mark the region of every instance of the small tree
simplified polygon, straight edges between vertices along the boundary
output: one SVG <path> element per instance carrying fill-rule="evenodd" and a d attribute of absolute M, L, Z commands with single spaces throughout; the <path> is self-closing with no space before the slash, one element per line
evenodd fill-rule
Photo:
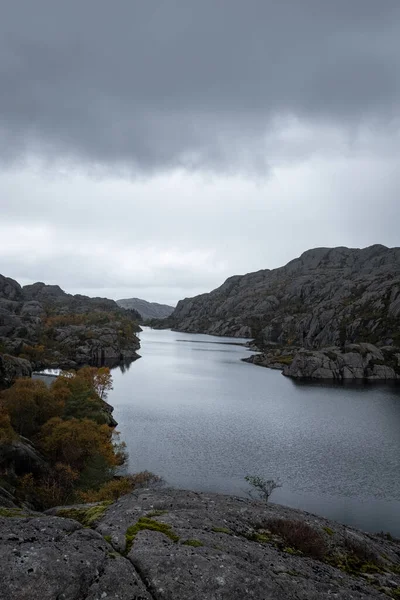
<path fill-rule="evenodd" d="M 282 487 L 282 485 L 279 480 L 272 480 L 274 479 L 266 480 L 259 476 L 253 476 L 249 475 L 244 478 L 251 487 L 247 494 L 253 499 L 255 495 L 259 499 L 263 500 L 267 503 L 273 491 L 277 488 Z"/>

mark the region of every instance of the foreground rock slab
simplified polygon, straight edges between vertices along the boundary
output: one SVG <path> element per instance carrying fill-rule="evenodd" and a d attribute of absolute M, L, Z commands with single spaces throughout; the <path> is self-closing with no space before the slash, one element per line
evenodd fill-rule
<path fill-rule="evenodd" d="M 2 600 L 96 600 L 104 597 L 110 600 L 124 599 L 135 600 L 147 600 L 151 598 L 128 560 L 114 553 L 102 536 L 91 529 L 84 528 L 76 521 L 47 516 L 36 518 L 25 518 L 11 517 L 0 520 L 1 531 L 0 536 L 0 596 Z"/>
<path fill-rule="evenodd" d="M 281 506 L 214 494 L 205 494 L 169 489 L 138 490 L 113 504 L 86 507 L 62 507 L 52 510 L 50 515 L 23 517 L 10 510 L 10 516 L 0 519 L 0 587 L 2 600 L 95 600 L 103 598 L 135 600 L 241 600 L 248 598 L 263 600 L 307 600 L 328 599 L 353 600 L 398 598 L 400 591 L 400 542 L 380 536 L 364 533 L 307 513 Z M 66 516 L 73 515 L 89 528 Z"/>

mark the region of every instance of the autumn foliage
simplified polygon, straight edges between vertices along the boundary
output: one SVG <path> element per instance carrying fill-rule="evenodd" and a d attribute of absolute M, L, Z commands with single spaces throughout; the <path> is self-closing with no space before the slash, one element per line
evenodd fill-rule
<path fill-rule="evenodd" d="M 103 400 L 113 385 L 109 369 L 86 367 L 76 372 L 72 371 L 64 372 L 48 387 L 43 381 L 26 378 L 20 379 L 10 388 L 0 393 L 0 445 L 11 444 L 22 436 L 30 439 L 49 465 L 48 473 L 39 475 L 30 473 L 12 482 L 20 496 L 40 509 L 81 499 L 84 494 L 96 493 L 108 484 L 103 494 L 114 497 L 132 488 L 131 484 L 124 483 L 122 479 L 114 480 L 115 469 L 126 460 L 125 445 L 119 441 L 118 435 L 109 424 L 109 409 Z M 0 478 L 8 475 L 0 472 Z"/>
<path fill-rule="evenodd" d="M 16 381 L 12 387 L 6 390 L 1 393 L 1 404 L 3 408 L 9 416 L 12 426 L 17 434 L 30 438 L 35 436 L 46 422 L 53 417 L 62 415 L 64 408 L 64 399 L 55 397 L 43 381 L 26 378 L 21 378 Z"/>

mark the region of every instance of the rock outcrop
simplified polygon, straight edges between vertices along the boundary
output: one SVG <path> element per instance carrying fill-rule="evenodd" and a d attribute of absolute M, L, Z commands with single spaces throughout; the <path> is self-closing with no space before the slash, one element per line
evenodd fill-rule
<path fill-rule="evenodd" d="M 342 352 L 339 348 L 327 348 L 320 351 L 310 351 L 302 349 L 294 355 L 293 360 L 283 368 L 283 374 L 290 377 L 304 379 L 327 379 L 344 381 L 345 380 L 400 380 L 400 348 L 386 347 L 378 348 L 371 344 L 363 343 L 347 345 Z"/>
<path fill-rule="evenodd" d="M 2 386 L 7 387 L 11 385 L 17 378 L 24 377 L 31 377 L 32 369 L 30 362 L 24 359 L 18 358 L 5 354 L 0 354 L 0 390 Z"/>
<path fill-rule="evenodd" d="M 162 326 L 169 326 L 180 331 L 194 332 L 243 337 L 255 337 L 260 345 L 298 346 L 312 349 L 330 346 L 341 346 L 345 343 L 369 342 L 380 345 L 400 345 L 400 248 L 388 248 L 379 244 L 365 249 L 333 248 L 317 248 L 306 252 L 283 267 L 229 278 L 221 287 L 209 293 L 180 301 L 172 315 Z"/>
<path fill-rule="evenodd" d="M 116 599 L 137 600 L 242 600 L 246 598 L 284 600 L 318 600 L 332 598 L 343 600 L 385 599 L 398 597 L 400 586 L 400 542 L 358 531 L 310 514 L 280 506 L 213 494 L 203 494 L 169 489 L 136 491 L 111 505 L 103 504 L 52 509 L 47 517 L 16 509 L 0 509 L 0 587 L 3 600 L 81 600 Z"/>
<path fill-rule="evenodd" d="M 138 358 L 137 350 L 140 346 L 136 333 L 140 330 L 137 324 L 140 315 L 135 311 L 127 311 L 120 307 L 112 300 L 67 294 L 59 286 L 49 285 L 39 282 L 22 288 L 16 281 L 0 275 L 0 352 L 29 360 L 35 369 L 46 367 L 74 368 L 87 364 L 98 366 L 105 364 L 111 366 Z M 8 386 L 13 364 L 3 357 L 0 361 L 0 381 Z M 8 361 L 10 376 L 2 375 L 2 362 Z M 19 364 L 14 363 L 16 372 Z"/>
<path fill-rule="evenodd" d="M 130 310 L 136 310 L 140 315 L 143 321 L 154 319 L 164 319 L 170 316 L 174 310 L 174 307 L 167 305 L 151 302 L 137 298 L 131 298 L 129 299 L 123 299 L 117 300 L 117 304 L 123 308 Z"/>
<path fill-rule="evenodd" d="M 389 381 L 400 380 L 400 348 L 392 346 L 379 347 L 366 343 L 347 345 L 343 348 L 334 347 L 324 348 L 320 350 L 310 350 L 303 348 L 287 348 L 281 349 L 271 348 L 264 352 L 252 355 L 242 360 L 260 366 L 282 370 L 284 375 L 298 379 L 317 379 L 342 381 L 355 380 L 372 381 L 376 380 L 383 381 Z"/>

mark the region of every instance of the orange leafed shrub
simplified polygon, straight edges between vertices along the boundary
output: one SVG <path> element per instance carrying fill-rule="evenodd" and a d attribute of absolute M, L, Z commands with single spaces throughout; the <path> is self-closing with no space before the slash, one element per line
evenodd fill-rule
<path fill-rule="evenodd" d="M 121 496 L 129 493 L 135 489 L 155 484 L 162 483 L 162 478 L 148 471 L 144 471 L 136 474 L 111 480 L 102 485 L 98 490 L 92 490 L 79 493 L 79 498 L 84 502 L 88 502 L 115 501 Z"/>
<path fill-rule="evenodd" d="M 74 499 L 74 484 L 80 475 L 69 466 L 61 463 L 57 463 L 52 470 L 49 470 L 48 474 L 42 477 L 38 480 L 33 478 L 32 474 L 25 475 L 22 479 L 20 489 L 24 497 L 29 500 L 34 499 L 36 504 L 43 510 L 58 505 L 66 504 Z"/>
<path fill-rule="evenodd" d="M 86 381 L 96 392 L 101 399 L 106 399 L 108 391 L 112 390 L 112 376 L 109 368 L 107 367 L 95 368 L 97 367 L 84 367 L 77 372 L 76 377 L 80 378 Z"/>
<path fill-rule="evenodd" d="M 16 432 L 21 435 L 28 437 L 36 436 L 41 426 L 53 417 L 61 415 L 64 409 L 64 405 L 62 399 L 56 399 L 44 382 L 40 380 L 35 380 L 28 378 L 21 378 L 16 381 L 12 387 L 1 392 L 0 399 L 3 407 L 10 417 L 11 424 Z"/>
<path fill-rule="evenodd" d="M 0 404 L 0 444 L 6 444 L 11 442 L 18 437 L 11 424 L 10 416 L 8 414 Z"/>
<path fill-rule="evenodd" d="M 59 462 L 69 465 L 73 470 L 82 471 L 90 459 L 97 456 L 101 457 L 109 467 L 114 466 L 118 463 L 114 450 L 112 440 L 112 430 L 106 425 L 100 425 L 89 419 L 78 420 L 74 418 L 64 421 L 59 418 L 53 418 L 42 427 L 40 438 L 40 444 L 41 448 L 52 462 Z"/>

